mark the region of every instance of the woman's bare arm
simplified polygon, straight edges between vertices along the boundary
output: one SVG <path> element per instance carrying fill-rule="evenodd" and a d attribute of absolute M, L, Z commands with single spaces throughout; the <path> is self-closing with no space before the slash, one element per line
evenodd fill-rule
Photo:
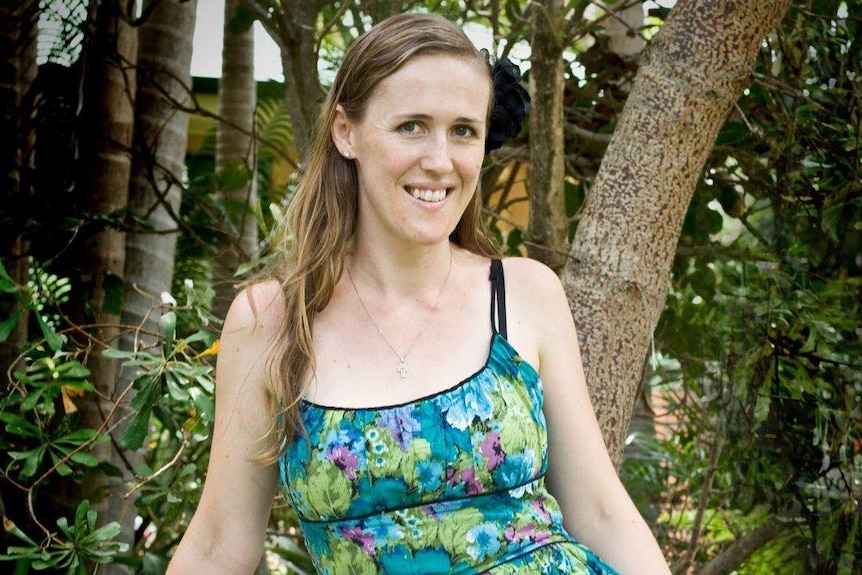
<path fill-rule="evenodd" d="M 252 574 L 261 559 L 264 548 L 265 532 L 277 486 L 277 469 L 275 465 L 262 465 L 252 460 L 261 448 L 268 429 L 268 415 L 262 390 L 267 373 L 266 353 L 273 338 L 278 336 L 282 313 L 279 287 L 274 281 L 249 287 L 235 299 L 226 318 L 219 346 L 216 375 L 215 422 L 207 476 L 199 506 L 168 567 L 168 575 L 191 574 Z"/>
<path fill-rule="evenodd" d="M 515 319 L 521 321 L 537 356 L 545 393 L 544 409 L 548 427 L 549 455 L 548 488 L 561 505 L 567 531 L 624 575 L 669 574 L 669 568 L 652 534 L 624 488 L 611 462 L 598 425 L 586 385 L 575 327 L 563 288 L 558 278 L 550 269 L 533 260 L 506 260 L 507 291 Z"/>

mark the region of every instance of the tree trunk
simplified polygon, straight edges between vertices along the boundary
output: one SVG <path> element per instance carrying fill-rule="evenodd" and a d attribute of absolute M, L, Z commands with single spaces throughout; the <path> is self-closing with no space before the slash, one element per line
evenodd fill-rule
<path fill-rule="evenodd" d="M 280 35 L 278 42 L 281 48 L 282 67 L 285 80 L 284 88 L 292 123 L 292 131 L 299 161 L 303 162 L 307 154 L 313 128 L 317 118 L 322 94 L 319 87 L 317 54 L 315 50 L 316 38 L 316 21 L 319 10 L 319 2 L 307 0 L 289 0 L 284 3 L 280 16 L 281 20 Z"/>
<path fill-rule="evenodd" d="M 134 99 L 136 88 L 137 30 L 123 18 L 118 0 L 107 0 L 99 6 L 95 24 L 95 41 L 87 56 L 87 64 L 84 108 L 81 115 L 82 123 L 88 126 L 80 139 L 83 172 L 80 185 L 87 193 L 88 213 L 104 217 L 119 218 L 127 206 L 131 168 L 131 151 L 134 122 Z M 87 239 L 86 266 L 92 275 L 92 290 L 89 296 L 90 307 L 97 315 L 97 322 L 103 324 L 116 324 L 120 319 L 117 302 L 106 301 L 106 290 L 111 290 L 111 284 L 123 277 L 125 260 L 125 235 L 115 219 Z M 113 337 L 108 333 L 104 339 L 111 342 L 118 333 L 114 328 Z M 107 376 L 104 381 L 112 381 L 113 377 Z"/>
<path fill-rule="evenodd" d="M 602 26 L 608 39 L 608 50 L 620 58 L 633 61 L 638 59 L 645 46 L 641 32 L 644 25 L 644 12 L 642 0 L 626 0 L 613 4 L 602 3 L 602 7 L 610 14 L 603 22 Z M 640 385 L 642 393 L 638 394 L 633 409 L 628 434 L 636 433 L 643 437 L 656 438 L 655 414 L 651 407 L 651 391 L 649 387 L 649 377 L 651 370 L 645 364 Z M 625 449 L 625 456 L 636 457 L 642 453 L 642 442 L 636 441 L 629 444 Z M 623 93 L 627 94 L 631 89 L 631 75 L 621 75 L 619 81 L 615 82 Z M 647 510 L 641 509 L 647 520 L 651 522 L 658 518 L 660 511 L 651 507 Z"/>
<path fill-rule="evenodd" d="M 154 343 L 155 338 L 149 335 L 158 332 L 158 311 L 159 293 L 170 290 L 172 280 L 184 165 L 187 143 L 187 114 L 178 107 L 189 104 L 191 89 L 190 67 L 197 0 L 182 2 L 150 0 L 153 10 L 139 28 L 138 71 L 138 87 L 135 105 L 135 131 L 129 202 L 130 211 L 151 227 L 129 233 L 126 240 L 125 282 L 122 324 L 142 327 L 139 331 L 124 331 L 118 346 L 125 350 L 140 349 Z M 113 453 L 111 462 L 123 471 L 124 477 L 112 479 L 106 487 L 109 516 L 102 516 L 105 521 L 118 521 L 123 529 L 120 539 L 132 543 L 135 512 L 133 498 L 124 498 L 125 484 L 133 478 L 125 461 L 134 464 L 138 459 L 135 453 Z M 116 399 L 130 383 L 134 375 L 133 369 L 121 369 L 111 397 Z M 115 422 L 125 421 L 129 413 L 130 393 L 117 411 Z M 118 445 L 123 425 L 117 425 L 112 432 Z M 110 566 L 112 571 L 120 572 L 120 566 Z"/>
<path fill-rule="evenodd" d="M 0 189 L 5 197 L 13 195 L 19 191 L 25 163 L 21 155 L 27 152 L 20 139 L 29 135 L 32 130 L 28 126 L 32 110 L 22 108 L 25 98 L 36 76 L 36 39 L 39 8 L 37 0 L 18 0 L 0 5 L 0 60 L 3 64 L 0 68 L 0 170 Z M 4 236 L 3 248 L 8 248 L 7 240 Z"/>
<path fill-rule="evenodd" d="M 15 211 L 31 203 L 22 198 L 31 193 L 26 182 L 26 174 L 33 160 L 34 127 L 32 123 L 32 100 L 30 92 L 37 73 L 36 58 L 36 41 L 39 4 L 37 0 L 19 0 L 0 5 L 0 196 L 5 214 L 0 219 L 5 231 L 0 242 L 0 258 L 12 278 L 20 285 L 25 284 L 28 276 L 27 245 L 23 227 L 28 219 Z M 5 392 L 8 381 L 6 376 L 27 339 L 27 318 L 24 314 L 6 341 L 0 344 L 0 392 Z M 0 298 L 0 318 L 8 318 L 17 304 L 12 298 Z"/>
<path fill-rule="evenodd" d="M 119 218 L 127 206 L 131 168 L 131 150 L 134 119 L 135 71 L 134 66 L 137 56 L 137 30 L 124 20 L 118 0 L 107 0 L 99 5 L 95 16 L 94 39 L 86 59 L 87 64 L 81 125 L 87 127 L 81 130 L 80 144 L 82 169 L 78 187 L 86 197 L 87 211 L 100 228 L 89 231 L 82 247 L 81 258 L 83 273 L 80 279 L 87 292 L 79 295 L 85 300 L 96 326 L 92 333 L 103 346 L 116 346 L 120 333 L 122 294 L 120 287 L 124 273 L 126 236 L 118 222 L 110 223 L 110 218 Z M 118 361 L 102 356 L 103 347 L 98 346 L 89 357 L 88 366 L 96 392 L 92 400 L 80 403 L 81 426 L 99 430 L 111 408 L 118 375 Z M 116 520 L 119 509 L 116 497 L 98 499 L 95 495 L 100 489 L 103 476 L 99 474 L 98 479 L 86 481 L 84 496 L 90 498 L 102 521 Z M 116 460 L 111 443 L 102 443 L 93 447 L 93 454 L 105 461 Z"/>
<path fill-rule="evenodd" d="M 789 0 L 765 0 L 741 3 L 734 0 L 680 0 L 643 54 L 635 83 L 587 200 L 564 273 L 564 281 L 578 328 L 589 388 L 612 460 L 619 462 L 652 333 L 664 306 L 670 270 L 686 209 L 710 149 L 734 102 L 747 84 L 760 41 L 788 8 Z"/>
<path fill-rule="evenodd" d="M 212 310 L 217 317 L 224 318 L 234 294 L 235 273 L 239 265 L 250 260 L 256 252 L 258 243 L 257 224 L 253 209 L 257 203 L 254 122 L 256 99 L 256 84 L 254 76 L 254 35 L 251 27 L 240 33 L 232 33 L 229 24 L 239 5 L 240 0 L 227 0 L 225 7 L 225 21 L 223 47 L 222 74 L 219 86 L 219 116 L 222 120 L 218 127 L 216 147 L 216 172 L 221 174 L 225 170 L 248 174 L 248 183 L 234 189 L 222 189 L 222 195 L 226 209 L 221 227 L 213 270 L 215 297 Z"/>
<path fill-rule="evenodd" d="M 563 119 L 564 73 L 562 36 L 565 29 L 563 0 L 533 0 L 531 7 L 532 28 L 530 85 L 533 107 L 530 116 L 530 130 L 533 140 L 530 150 L 530 166 L 528 180 L 530 211 L 527 239 L 530 256 L 543 262 L 559 273 L 565 263 L 568 247 L 568 219 L 566 214 L 564 189 L 565 179 L 565 157 Z"/>
<path fill-rule="evenodd" d="M 159 294 L 170 289 L 172 280 L 187 140 L 187 113 L 178 107 L 190 104 L 191 88 L 190 66 L 197 0 L 182 2 L 149 1 L 156 6 L 140 28 L 138 57 L 139 71 L 135 119 L 134 158 L 129 199 L 130 208 L 135 215 L 146 220 L 153 229 L 136 231 L 128 235 L 126 245 L 124 323 L 156 330 L 158 316 L 151 309 L 159 300 Z M 133 348 L 134 340 L 126 339 L 124 348 Z"/>

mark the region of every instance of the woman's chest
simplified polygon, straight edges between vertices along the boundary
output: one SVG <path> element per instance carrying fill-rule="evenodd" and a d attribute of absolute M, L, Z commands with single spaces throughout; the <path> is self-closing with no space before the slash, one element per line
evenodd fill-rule
<path fill-rule="evenodd" d="M 367 409 L 343 409 L 304 402 L 301 409 L 307 437 L 298 435 L 281 461 L 284 487 L 302 516 L 313 521 L 350 518 L 400 508 L 498 492 L 517 487 L 542 475 L 546 464 L 546 433 L 542 405 L 541 383 L 531 366 L 524 364 L 504 339 L 495 335 L 484 367 L 469 378 L 441 392 L 407 403 Z"/>

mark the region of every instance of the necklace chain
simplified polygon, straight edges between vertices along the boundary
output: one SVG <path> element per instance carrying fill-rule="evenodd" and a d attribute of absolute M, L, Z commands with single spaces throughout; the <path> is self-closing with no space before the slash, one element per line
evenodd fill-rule
<path fill-rule="evenodd" d="M 450 260 L 447 273 L 426 320 L 419 331 L 413 339 L 407 350 L 403 355 L 399 353 L 381 329 L 367 307 L 361 296 L 351 273 L 350 266 L 346 266 L 347 274 L 359 301 L 366 314 L 386 344 L 399 360 L 399 366 L 397 370 L 401 378 L 406 380 L 407 372 L 406 359 L 428 326 L 431 318 L 436 310 L 440 300 L 448 282 L 452 270 L 454 257 L 450 243 Z"/>

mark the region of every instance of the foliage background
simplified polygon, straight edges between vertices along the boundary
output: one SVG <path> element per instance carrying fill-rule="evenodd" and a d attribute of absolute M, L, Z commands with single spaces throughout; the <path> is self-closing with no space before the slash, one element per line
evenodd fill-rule
<path fill-rule="evenodd" d="M 853 573 L 862 559 L 862 313 L 862 180 L 859 154 L 862 89 L 862 1 L 799 0 L 764 42 L 751 83 L 718 138 L 688 211 L 670 282 L 667 301 L 644 372 L 643 397 L 621 469 L 622 476 L 654 529 L 676 573 Z M 157 345 L 133 352 L 95 340 L 86 323 L 72 312 L 79 288 L 78 264 L 67 255 L 84 226 L 99 218 L 75 201 L 76 144 L 87 130 L 76 123 L 77 103 L 68 83 L 87 50 L 89 2 L 39 3 L 37 13 L 60 22 L 53 37 L 42 36 L 40 78 L 36 91 L 35 167 L 29 182 L 38 202 L 0 209 L 2 227 L 30 238 L 25 282 L 5 271 L 15 263 L 3 252 L 1 341 L 26 320 L 30 335 L 10 376 L 0 408 L 0 464 L 5 560 L 20 574 L 32 569 L 92 573 L 95 564 L 115 560 L 142 574 L 162 572 L 197 503 L 207 463 L 208 432 L 213 412 L 211 366 L 220 322 L 212 313 L 212 214 L 226 211 L 221 192 L 257 177 L 262 201 L 255 211 L 264 237 L 290 194 L 272 184 L 279 151 L 295 145 L 292 117 L 280 95 L 258 101 L 255 132 L 261 143 L 255 172 L 215 172 L 210 146 L 187 158 L 176 270 L 170 295 L 153 294 L 153 313 L 160 318 Z M 565 198 L 571 238 L 638 64 L 611 52 L 601 27 L 586 16 L 565 56 L 566 90 L 567 153 Z M 75 407 L 93 392 L 88 361 L 106 349 L 134 372 L 134 414 L 123 421 L 119 448 L 144 453 L 141 462 L 128 461 L 138 480 L 127 488 L 139 515 L 131 547 L 117 540 L 117 528 L 101 524 L 81 492 L 98 499 L 101 477 L 118 474 L 116 467 L 91 454 L 93 446 L 111 441 L 109 428 L 83 428 Z M 341 4 L 323 4 L 314 21 L 326 30 L 318 44 L 323 68 L 335 68 L 339 53 L 360 28 L 396 10 L 426 8 L 494 29 L 500 55 L 529 34 L 525 2 L 502 2 L 372 2 L 348 6 L 355 25 L 349 25 Z M 514 255 L 530 252 L 529 230 L 508 220 L 521 198 L 515 192 L 527 162 L 524 147 L 542 145 L 526 131 L 515 145 L 494 156 L 487 167 L 487 215 L 505 249 Z M 291 511 L 279 500 L 274 509 L 268 546 L 271 564 L 261 569 L 310 572 Z M 649 38 L 667 17 L 668 9 L 653 6 L 639 33 Z M 570 8 L 588 16 L 591 2 L 573 2 Z"/>

